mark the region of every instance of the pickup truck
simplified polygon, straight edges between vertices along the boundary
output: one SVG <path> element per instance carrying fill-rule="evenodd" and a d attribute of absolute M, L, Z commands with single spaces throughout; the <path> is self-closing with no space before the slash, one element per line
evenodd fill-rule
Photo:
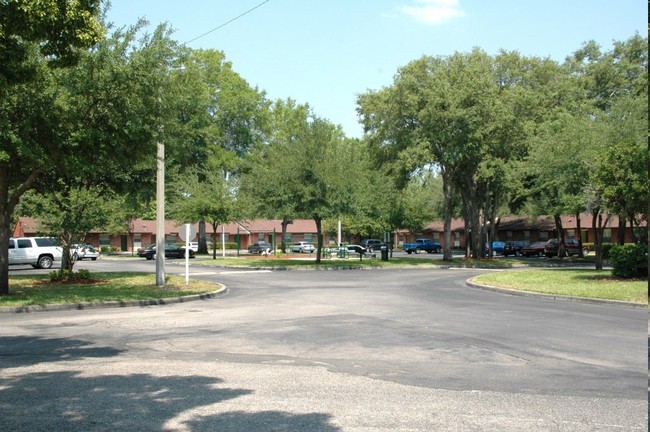
<path fill-rule="evenodd" d="M 439 253 L 441 250 L 441 244 L 430 239 L 422 238 L 417 238 L 414 242 L 410 243 L 403 243 L 403 250 L 408 254 L 414 253 L 418 254 L 422 251 L 425 251 L 429 253 Z"/>

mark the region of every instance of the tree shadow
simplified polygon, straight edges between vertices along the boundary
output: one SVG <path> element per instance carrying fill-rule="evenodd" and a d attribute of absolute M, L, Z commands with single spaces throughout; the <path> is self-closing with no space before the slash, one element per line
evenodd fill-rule
<path fill-rule="evenodd" d="M 81 376 L 76 372 L 33 373 L 19 378 L 0 378 L 0 414 L 3 430 L 25 431 L 40 430 L 89 431 L 158 431 L 168 429 L 167 422 L 196 408 L 202 413 L 182 423 L 189 431 L 294 431 L 335 432 L 340 430 L 330 424 L 331 415 L 322 413 L 298 414 L 276 411 L 249 412 L 235 411 L 210 415 L 209 409 L 214 409 L 214 404 L 251 394 L 252 390 L 244 389 L 222 388 L 223 380 L 206 376 L 155 376 L 147 374 L 116 375 L 92 377 Z"/>
<path fill-rule="evenodd" d="M 123 350 L 107 347 L 99 347 L 90 342 L 76 339 L 52 338 L 45 338 L 29 336 L 15 336 L 11 337 L 0 337 L 0 366 L 4 368 L 16 366 L 26 366 L 49 362 L 72 361 L 84 358 L 103 358 L 112 357 L 121 354 Z"/>
<path fill-rule="evenodd" d="M 247 412 L 243 411 L 213 412 L 215 404 L 255 393 L 250 389 L 228 388 L 222 379 L 211 376 L 163 376 L 123 373 L 119 361 L 114 362 L 116 372 L 109 375 L 88 376 L 93 372 L 88 363 L 73 363 L 90 357 L 105 358 L 118 356 L 122 351 L 117 349 L 97 347 L 87 342 L 71 339 L 51 339 L 35 337 L 0 337 L 0 429 L 19 431 L 48 430 L 83 431 L 152 431 L 169 430 L 168 422 L 193 411 L 201 413 L 187 419 L 183 424 L 187 431 L 296 431 L 335 432 L 339 430 L 330 423 L 331 415 L 322 413 L 297 414 L 279 411 Z M 20 370 L 13 375 L 7 372 L 9 368 L 29 366 L 49 362 L 66 365 L 68 360 L 73 367 L 82 366 L 80 371 L 37 372 L 20 374 Z"/>

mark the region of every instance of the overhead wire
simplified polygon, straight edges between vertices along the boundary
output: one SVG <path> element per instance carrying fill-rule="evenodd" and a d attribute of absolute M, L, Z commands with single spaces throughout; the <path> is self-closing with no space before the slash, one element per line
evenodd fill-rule
<path fill-rule="evenodd" d="M 241 18 L 251 12 L 262 6 L 271 0 L 265 0 L 252 8 L 246 11 L 224 23 L 198 36 L 190 40 L 185 42 L 184 45 L 186 45 L 203 37 L 213 32 L 218 30 L 235 21 Z"/>

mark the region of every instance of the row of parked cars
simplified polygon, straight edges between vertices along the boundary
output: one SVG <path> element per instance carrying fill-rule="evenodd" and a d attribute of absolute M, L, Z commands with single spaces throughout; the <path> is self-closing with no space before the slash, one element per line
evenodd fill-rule
<path fill-rule="evenodd" d="M 505 242 L 499 241 L 492 242 L 493 253 L 505 256 L 522 256 L 529 257 L 533 256 L 542 257 L 554 257 L 558 255 L 559 247 L 560 243 L 558 239 L 551 239 L 547 241 L 539 241 L 531 243 L 526 241 L 509 241 Z M 565 256 L 587 256 L 589 252 L 589 248 L 582 246 L 575 238 L 567 238 L 564 242 L 564 252 Z M 486 253 L 488 252 L 486 246 Z"/>
<path fill-rule="evenodd" d="M 362 241 L 360 245 L 346 245 L 347 250 L 352 250 L 358 253 L 361 251 L 364 253 L 369 253 L 380 250 L 383 246 L 387 246 L 387 244 L 377 239 L 367 239 Z M 311 242 L 301 241 L 292 244 L 289 248 L 290 251 L 296 253 L 312 253 L 317 249 Z M 269 253 L 272 249 L 272 245 L 264 241 L 260 241 L 249 246 L 247 251 L 252 254 L 258 254 Z"/>

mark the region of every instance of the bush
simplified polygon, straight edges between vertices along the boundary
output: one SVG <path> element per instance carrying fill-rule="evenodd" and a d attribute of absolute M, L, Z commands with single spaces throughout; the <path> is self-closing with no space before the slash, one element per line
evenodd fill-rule
<path fill-rule="evenodd" d="M 60 270 L 50 272 L 48 276 L 51 282 L 65 281 L 78 280 L 90 280 L 90 272 L 85 269 L 81 269 L 77 272 L 72 271 L 65 269 L 58 269 Z"/>
<path fill-rule="evenodd" d="M 625 278 L 633 278 L 648 277 L 647 255 L 648 251 L 647 245 L 643 244 L 627 244 L 622 246 L 616 245 L 611 248 L 610 257 L 613 268 L 612 274 L 616 277 Z"/>

